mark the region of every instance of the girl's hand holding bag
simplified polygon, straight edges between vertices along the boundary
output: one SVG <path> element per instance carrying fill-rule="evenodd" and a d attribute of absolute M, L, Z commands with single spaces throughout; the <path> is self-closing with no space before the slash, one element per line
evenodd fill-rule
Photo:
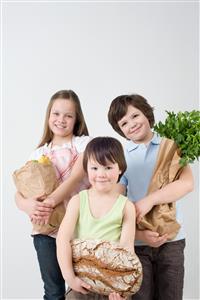
<path fill-rule="evenodd" d="M 39 160 L 33 160 L 29 161 L 21 168 L 13 173 L 13 179 L 17 189 L 25 198 L 30 198 L 39 195 L 43 195 L 44 199 L 54 191 L 59 185 L 54 167 L 49 158 L 43 155 Z M 39 225 L 33 224 L 33 230 L 41 234 L 48 234 L 58 229 L 61 222 L 64 216 L 65 212 L 65 208 L 63 203 L 61 203 L 55 207 L 52 213 L 48 224 L 44 225 Z"/>

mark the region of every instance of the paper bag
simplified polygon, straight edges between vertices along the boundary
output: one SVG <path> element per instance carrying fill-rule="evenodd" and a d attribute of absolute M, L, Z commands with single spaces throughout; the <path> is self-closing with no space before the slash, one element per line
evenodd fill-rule
<path fill-rule="evenodd" d="M 149 186 L 147 195 L 153 192 L 164 187 L 169 183 L 179 178 L 183 168 L 179 165 L 180 156 L 180 152 L 175 142 L 167 138 L 163 138 L 160 146 L 157 160 L 153 175 Z M 180 228 L 180 224 L 176 220 L 176 205 L 174 201 L 173 203 L 169 203 L 157 205 L 152 208 L 150 212 L 145 215 L 137 226 L 138 230 L 149 230 L 158 232 L 161 235 L 168 233 L 168 240 L 173 239 L 177 234 Z"/>
<path fill-rule="evenodd" d="M 46 162 L 41 164 L 38 160 L 33 160 L 27 162 L 23 167 L 13 173 L 14 182 L 18 191 L 26 198 L 28 198 L 40 195 L 48 196 L 50 194 L 58 187 L 58 182 L 54 168 L 51 161 Z M 61 222 L 64 216 L 65 212 L 64 204 L 60 203 L 55 207 L 53 212 L 47 225 L 39 225 L 33 224 L 33 230 L 41 234 L 48 234 L 58 229 Z"/>

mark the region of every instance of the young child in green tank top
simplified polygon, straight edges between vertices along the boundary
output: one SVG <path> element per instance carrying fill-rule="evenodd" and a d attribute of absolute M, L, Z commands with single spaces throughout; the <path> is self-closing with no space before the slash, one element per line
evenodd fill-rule
<path fill-rule="evenodd" d="M 110 137 L 97 137 L 89 142 L 84 153 L 83 164 L 84 169 L 88 175 L 91 188 L 83 191 L 70 200 L 63 220 L 60 227 L 57 238 L 57 251 L 58 261 L 64 278 L 66 282 L 73 291 L 74 299 L 84 299 L 90 290 L 90 286 L 84 282 L 74 274 L 72 262 L 72 253 L 70 241 L 74 238 L 89 239 L 99 239 L 111 241 L 119 241 L 120 245 L 127 248 L 131 251 L 134 251 L 135 223 L 135 211 L 133 203 L 123 196 L 116 192 L 117 183 L 126 169 L 126 164 L 122 146 L 120 142 L 114 138 Z M 123 299 L 118 293 L 111 293 L 109 297 L 101 296 L 94 294 L 92 299 L 101 299 L 118 300 Z"/>

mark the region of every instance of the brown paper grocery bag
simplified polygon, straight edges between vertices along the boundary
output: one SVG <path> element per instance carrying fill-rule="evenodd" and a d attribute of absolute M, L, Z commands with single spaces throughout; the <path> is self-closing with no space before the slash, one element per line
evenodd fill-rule
<path fill-rule="evenodd" d="M 175 142 L 167 138 L 163 138 L 161 142 L 157 159 L 156 164 L 150 184 L 148 190 L 148 195 L 155 191 L 162 188 L 169 183 L 179 178 L 183 168 L 179 165 L 180 156 L 180 152 Z M 180 224 L 176 220 L 176 206 L 175 202 L 172 203 L 162 204 L 154 206 L 151 211 L 144 216 L 141 221 L 136 227 L 140 230 L 146 230 L 146 229 L 157 232 L 161 235 L 168 233 L 168 239 L 170 240 L 174 238 L 177 234 L 180 228 Z"/>
<path fill-rule="evenodd" d="M 30 197 L 42 195 L 47 196 L 53 192 L 58 186 L 58 182 L 54 168 L 51 162 L 43 164 L 33 160 L 27 162 L 23 167 L 13 173 L 14 182 L 18 191 L 26 198 L 30 198 Z M 61 203 L 55 207 L 53 212 L 47 225 L 37 225 L 33 224 L 33 230 L 39 233 L 44 234 L 48 234 L 56 230 L 59 226 L 64 216 L 65 212 L 64 204 Z"/>

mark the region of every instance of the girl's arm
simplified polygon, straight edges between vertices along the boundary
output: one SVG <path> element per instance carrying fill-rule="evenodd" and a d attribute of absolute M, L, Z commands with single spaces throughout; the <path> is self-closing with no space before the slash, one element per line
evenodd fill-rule
<path fill-rule="evenodd" d="M 130 201 L 128 200 L 124 208 L 124 212 L 122 228 L 120 240 L 120 245 L 122 245 L 124 247 L 129 248 L 129 250 L 134 251 L 134 247 L 135 231 L 135 208 L 134 204 Z"/>
<path fill-rule="evenodd" d="M 70 199 L 71 196 L 70 196 L 74 191 L 74 190 L 80 182 L 81 182 L 85 175 L 85 173 L 83 169 L 83 162 L 82 164 L 83 158 L 83 153 L 81 153 L 77 159 L 73 167 L 70 175 L 68 179 L 66 180 L 61 184 L 60 184 L 58 188 L 49 195 L 47 199 L 45 199 L 45 202 L 49 203 L 50 202 L 52 203 L 54 207 L 66 199 Z"/>
<path fill-rule="evenodd" d="M 65 216 L 60 226 L 57 237 L 56 241 L 57 245 L 57 255 L 58 261 L 63 277 L 69 286 L 74 290 L 81 293 L 86 294 L 90 286 L 77 277 L 74 272 L 73 268 L 72 259 L 72 255 L 71 240 L 72 240 L 76 224 L 79 214 L 79 196 L 75 195 L 69 202 L 67 208 Z"/>
<path fill-rule="evenodd" d="M 138 223 L 140 222 L 141 218 L 149 212 L 152 208 L 155 205 L 174 202 L 193 190 L 194 186 L 194 182 L 192 172 L 190 166 L 185 166 L 187 167 L 184 167 L 182 172 L 180 175 L 179 179 L 175 180 L 175 181 L 168 184 L 164 187 L 158 190 L 143 198 L 135 203 L 136 208 L 137 222 Z"/>
<path fill-rule="evenodd" d="M 17 192 L 15 195 L 15 201 L 18 208 L 23 211 L 24 211 L 31 219 L 33 215 L 37 215 L 43 217 L 47 217 L 52 213 L 53 209 L 52 205 L 44 203 L 40 201 L 41 197 L 40 195 L 30 198 L 24 198 L 21 193 Z"/>

